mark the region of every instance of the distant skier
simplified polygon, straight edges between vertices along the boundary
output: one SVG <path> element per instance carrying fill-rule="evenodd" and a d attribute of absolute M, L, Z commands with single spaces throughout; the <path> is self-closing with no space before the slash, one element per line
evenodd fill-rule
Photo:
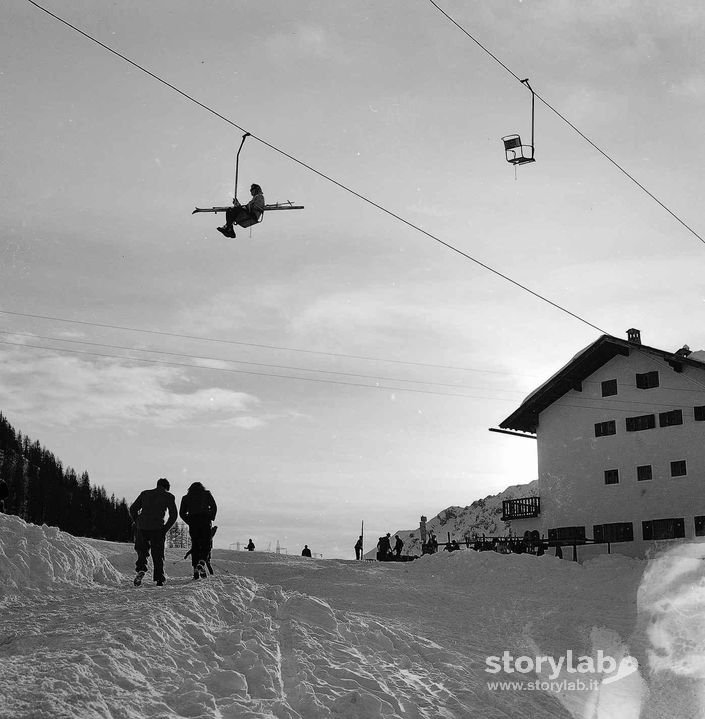
<path fill-rule="evenodd" d="M 356 555 L 356 560 L 362 560 L 363 544 L 363 535 L 360 535 L 354 547 Z"/>
<path fill-rule="evenodd" d="M 301 556 L 307 557 L 311 557 L 312 555 L 311 551 L 308 546 L 309 545 L 305 545 L 301 553 Z"/>
<path fill-rule="evenodd" d="M 162 586 L 166 580 L 164 572 L 164 546 L 166 536 L 169 530 L 177 520 L 178 515 L 174 496 L 169 492 L 170 484 L 166 478 L 160 478 L 157 482 L 156 488 L 143 491 L 130 507 L 129 512 L 136 526 L 135 549 L 137 553 L 135 586 L 140 586 L 148 568 L 147 557 L 151 554 L 153 565 L 153 578 L 158 586 Z M 168 510 L 168 518 L 165 525 L 164 521 L 164 514 Z"/>
<path fill-rule="evenodd" d="M 188 525 L 192 544 L 191 559 L 194 579 L 206 578 L 206 565 L 211 550 L 212 534 L 211 524 L 217 513 L 217 506 L 211 493 L 205 488 L 201 482 L 194 482 L 189 488 L 187 493 L 181 500 L 179 511 L 179 516 Z"/>
<path fill-rule="evenodd" d="M 248 544 L 246 545 L 246 549 L 249 551 L 254 551 L 255 549 L 255 544 L 254 544 L 252 539 L 250 537 Z"/>
<path fill-rule="evenodd" d="M 428 553 L 433 554 L 438 551 L 438 542 L 435 533 L 431 530 L 429 535 L 428 544 Z"/>
<path fill-rule="evenodd" d="M 402 549 L 403 551 L 404 544 L 403 540 L 397 535 L 395 535 L 395 545 L 394 550 L 395 558 L 400 559 Z"/>

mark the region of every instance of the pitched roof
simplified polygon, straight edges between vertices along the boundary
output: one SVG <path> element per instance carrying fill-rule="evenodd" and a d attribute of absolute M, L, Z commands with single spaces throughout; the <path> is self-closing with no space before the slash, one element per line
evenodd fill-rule
<path fill-rule="evenodd" d="M 630 352 L 636 350 L 656 355 L 670 364 L 676 372 L 682 371 L 683 364 L 705 370 L 705 363 L 679 354 L 631 342 L 609 335 L 602 335 L 594 342 L 579 352 L 562 368 L 530 394 L 515 411 L 500 424 L 499 428 L 535 433 L 538 426 L 538 418 L 540 413 L 569 391 L 579 386 L 580 383 L 617 355 L 629 356 Z"/>

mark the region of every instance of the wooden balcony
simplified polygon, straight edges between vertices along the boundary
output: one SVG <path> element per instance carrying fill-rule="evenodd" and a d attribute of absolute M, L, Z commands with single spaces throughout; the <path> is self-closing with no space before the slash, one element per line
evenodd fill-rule
<path fill-rule="evenodd" d="M 540 497 L 533 496 L 519 499 L 504 500 L 502 504 L 502 514 L 501 519 L 504 521 L 531 518 L 540 516 Z"/>

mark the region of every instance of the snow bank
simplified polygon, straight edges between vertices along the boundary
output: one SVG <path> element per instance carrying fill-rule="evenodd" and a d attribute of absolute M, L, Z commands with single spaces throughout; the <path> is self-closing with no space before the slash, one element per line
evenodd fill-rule
<path fill-rule="evenodd" d="M 695 550 L 685 546 L 650 563 L 621 555 L 601 556 L 582 565 L 550 556 L 510 555 L 465 550 L 428 556 L 411 563 L 358 562 L 219 550 L 212 555 L 216 575 L 194 582 L 182 550 L 167 550 L 168 583 L 159 589 L 150 580 L 138 589 L 132 585 L 133 548 L 129 545 L 79 540 L 50 528 L 30 526 L 13 517 L 0 517 L 0 570 L 15 589 L 0 602 L 0 703 L 3 719 L 447 719 L 527 717 L 546 719 L 632 719 L 661 716 L 680 719 L 704 716 L 702 606 L 705 602 L 705 544 Z M 503 656 L 565 658 L 570 653 L 595 657 L 602 651 L 629 670 L 608 683 L 598 669 L 582 677 L 596 682 L 586 690 L 527 691 L 490 687 L 489 678 L 554 680 L 546 665 L 530 674 L 488 674 L 487 658 Z M 565 664 L 555 679 L 570 681 L 576 678 Z M 670 672 L 658 663 L 667 656 Z"/>
<path fill-rule="evenodd" d="M 428 640 L 377 621 L 334 610 L 327 602 L 307 595 L 258 584 L 247 578 L 230 575 L 199 582 L 179 578 L 158 589 L 150 584 L 137 589 L 126 583 L 118 588 L 97 585 L 79 592 L 65 592 L 47 607 L 44 597 L 36 607 L 26 598 L 6 612 L 12 617 L 12 633 L 0 639 L 0 701 L 7 707 L 3 716 L 15 719 L 92 719 L 112 717 L 131 719 L 188 717 L 194 719 L 410 719 L 470 716 L 471 706 L 467 687 L 472 678 L 465 662 L 453 653 Z"/>
<path fill-rule="evenodd" d="M 0 516 L 0 571 L 6 592 L 0 636 L 0 704 L 7 719 L 173 719 L 178 716 L 193 719 L 408 719 L 469 716 L 473 694 L 466 689 L 473 681 L 468 661 L 428 639 L 378 619 L 334 609 L 326 600 L 254 581 L 219 567 L 218 575 L 194 583 L 180 551 L 167 551 L 167 568 L 189 572 L 187 577 L 170 577 L 166 586 L 158 588 L 151 581 L 136 589 L 128 575 L 119 573 L 95 547 L 56 529 L 29 525 L 16 517 Z M 134 560 L 132 549 L 126 544 L 119 560 L 116 546 L 109 549 L 119 566 L 126 567 Z"/>
<path fill-rule="evenodd" d="M 88 582 L 117 583 L 122 578 L 120 573 L 97 551 L 79 539 L 52 527 L 28 524 L 16 516 L 0 514 L 0 595 L 22 588 L 42 588 L 57 583 L 84 583 Z"/>

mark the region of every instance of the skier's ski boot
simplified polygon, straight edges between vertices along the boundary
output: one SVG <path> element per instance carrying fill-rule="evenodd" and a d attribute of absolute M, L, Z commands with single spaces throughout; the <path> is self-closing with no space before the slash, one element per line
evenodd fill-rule
<path fill-rule="evenodd" d="M 202 559 L 198 564 L 196 569 L 197 569 L 199 576 L 201 579 L 205 579 L 207 576 L 206 568 L 205 563 Z"/>
<path fill-rule="evenodd" d="M 139 587 L 137 586 L 141 586 L 142 582 L 143 579 L 146 573 L 145 571 L 141 570 L 139 571 L 138 571 L 133 581 L 134 586 Z"/>

